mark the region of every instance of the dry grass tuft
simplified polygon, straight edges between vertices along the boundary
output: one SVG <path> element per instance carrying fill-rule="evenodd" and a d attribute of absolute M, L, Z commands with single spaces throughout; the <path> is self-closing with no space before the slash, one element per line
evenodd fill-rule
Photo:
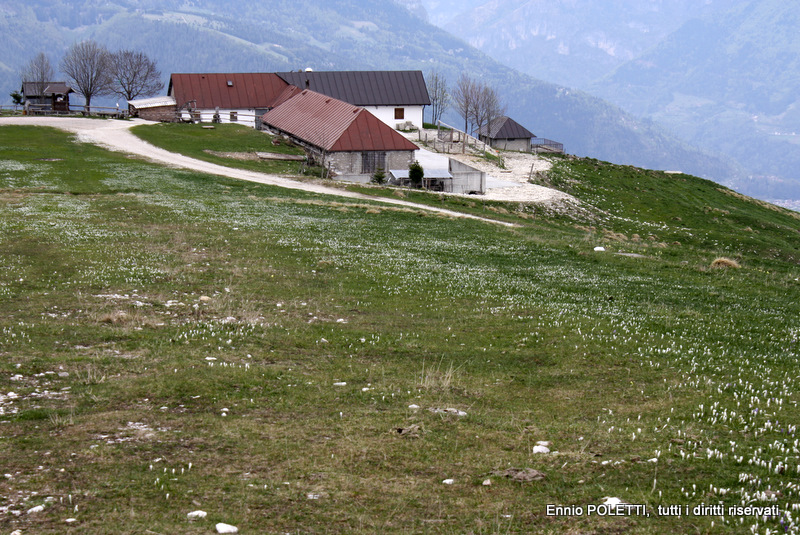
<path fill-rule="evenodd" d="M 628 241 L 628 237 L 624 233 L 616 232 L 610 230 L 604 229 L 604 239 L 611 241 L 623 242 Z"/>
<path fill-rule="evenodd" d="M 724 257 L 719 257 L 714 260 L 710 265 L 711 268 L 718 269 L 737 269 L 741 268 L 740 264 L 735 260 Z"/>
<path fill-rule="evenodd" d="M 103 314 L 98 318 L 98 322 L 103 323 L 114 325 L 124 325 L 132 322 L 133 320 L 132 316 L 127 313 L 123 311 L 118 310 L 113 312 Z"/>
<path fill-rule="evenodd" d="M 436 391 L 445 391 L 455 386 L 455 381 L 457 377 L 458 368 L 454 368 L 452 362 L 445 371 L 441 369 L 442 364 L 441 360 L 436 367 L 429 367 L 426 369 L 424 362 L 420 378 L 419 385 L 422 389 Z"/>

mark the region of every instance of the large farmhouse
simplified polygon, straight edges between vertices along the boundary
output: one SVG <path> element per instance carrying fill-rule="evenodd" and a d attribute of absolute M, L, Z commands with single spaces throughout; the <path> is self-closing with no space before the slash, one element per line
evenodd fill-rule
<path fill-rule="evenodd" d="M 276 73 L 286 82 L 302 89 L 308 89 L 366 109 L 383 122 L 395 129 L 423 128 L 423 108 L 431 104 L 425 81 L 421 71 L 307 71 L 303 72 L 282 72 Z"/>
<path fill-rule="evenodd" d="M 366 109 L 383 122 L 395 129 L 423 128 L 423 110 L 430 102 L 422 71 L 352 71 L 318 72 L 305 71 L 276 73 L 175 73 L 171 75 L 166 98 L 142 99 L 128 102 L 131 112 L 145 118 L 164 119 L 172 106 L 174 120 L 192 120 L 204 122 L 235 122 L 258 128 L 258 118 L 287 97 L 282 93 L 292 86 L 301 90 L 308 89 Z"/>
<path fill-rule="evenodd" d="M 343 101 L 309 90 L 289 89 L 294 95 L 261 117 L 263 128 L 289 137 L 306 148 L 314 160 L 325 166 L 342 179 L 367 182 L 377 169 L 407 168 L 413 161 L 414 151 L 419 148 L 366 110 Z"/>
<path fill-rule="evenodd" d="M 235 122 L 255 127 L 257 118 L 270 109 L 274 100 L 285 90 L 288 84 L 275 74 L 269 73 L 180 73 L 171 75 L 167 96 L 174 98 L 177 113 L 182 120 L 194 120 L 204 122 Z"/>

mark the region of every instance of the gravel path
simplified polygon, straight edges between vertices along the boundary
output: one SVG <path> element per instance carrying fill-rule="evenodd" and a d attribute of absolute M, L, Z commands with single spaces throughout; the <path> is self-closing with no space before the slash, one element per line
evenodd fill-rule
<path fill-rule="evenodd" d="M 137 119 L 127 121 L 78 118 L 41 117 L 0 117 L 0 125 L 20 125 L 49 126 L 75 133 L 79 141 L 98 145 L 113 151 L 123 152 L 144 158 L 164 165 L 232 178 L 310 192 L 384 203 L 440 213 L 448 216 L 480 220 L 508 226 L 514 225 L 485 218 L 396 199 L 377 198 L 332 187 L 313 183 L 301 182 L 278 176 L 227 167 L 195 159 L 161 149 L 142 140 L 129 131 L 131 127 L 141 124 L 155 124 L 148 121 Z M 520 195 L 506 200 L 529 200 L 537 202 L 555 202 L 569 196 L 551 189 L 526 184 L 547 192 L 539 192 L 535 195 Z M 495 197 L 490 189 L 485 198 L 490 199 L 500 199 L 503 195 Z M 525 190 L 532 191 L 532 187 Z"/>
<path fill-rule="evenodd" d="M 551 162 L 534 154 L 509 151 L 502 152 L 506 169 L 500 169 L 485 159 L 474 155 L 457 153 L 447 154 L 436 153 L 422 148 L 417 153 L 417 157 L 424 168 L 427 164 L 438 169 L 447 169 L 447 159 L 452 158 L 487 173 L 487 190 L 482 199 L 491 200 L 532 203 L 554 207 L 569 205 L 578 205 L 579 201 L 570 195 L 555 189 L 530 183 L 529 179 L 532 173 L 545 172 L 552 167 Z M 436 130 L 424 130 L 422 134 L 416 133 L 404 134 L 406 138 L 419 145 L 420 137 L 430 139 L 436 137 Z"/>

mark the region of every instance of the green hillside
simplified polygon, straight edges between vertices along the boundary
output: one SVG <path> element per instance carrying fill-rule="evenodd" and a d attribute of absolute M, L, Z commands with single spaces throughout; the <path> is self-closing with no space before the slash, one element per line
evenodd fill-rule
<path fill-rule="evenodd" d="M 453 86 L 463 72 L 494 86 L 507 105 L 509 114 L 537 135 L 564 143 L 568 152 L 653 168 L 682 170 L 728 183 L 741 174 L 734 162 L 698 151 L 649 123 L 641 121 L 602 100 L 513 71 L 447 33 L 427 23 L 394 2 L 375 3 L 362 0 L 272 2 L 200 0 L 189 3 L 161 0 L 141 3 L 124 0 L 103 3 L 78 1 L 40 0 L 26 4 L 0 2 L 0 44 L 6 52 L 5 69 L 0 66 L 0 94 L 7 95 L 19 86 L 18 70 L 40 49 L 48 52 L 56 65 L 67 46 L 78 39 L 93 38 L 113 49 L 134 48 L 156 59 L 166 81 L 170 72 L 219 72 L 288 71 L 310 67 L 319 70 L 402 69 L 439 70 Z M 460 123 L 452 110 L 446 120 Z"/>
<path fill-rule="evenodd" d="M 541 180 L 575 195 L 581 203 L 559 209 L 466 200 L 488 217 L 515 221 L 516 227 L 441 217 L 430 212 L 286 190 L 165 168 L 78 143 L 67 134 L 44 128 L 2 127 L 0 131 L 0 435 L 0 525 L 8 533 L 211 533 L 218 522 L 236 526 L 240 533 L 732 533 L 799 532 L 791 509 L 798 500 L 797 365 L 800 222 L 797 214 L 745 198 L 708 181 L 566 156 Z M 719 517 L 684 513 L 701 504 L 776 506 L 780 518 L 766 519 L 741 511 Z M 587 511 L 611 497 L 642 506 L 633 515 L 601 516 Z M 583 507 L 583 515 L 547 515 L 547 504 Z M 456 209 L 466 201 L 430 195 L 430 201 Z"/>

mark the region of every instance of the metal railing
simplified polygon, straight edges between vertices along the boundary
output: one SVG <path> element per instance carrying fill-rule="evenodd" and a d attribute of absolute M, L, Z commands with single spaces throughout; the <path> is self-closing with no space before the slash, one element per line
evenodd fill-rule
<path fill-rule="evenodd" d="M 564 153 L 564 148 L 563 144 L 549 139 L 534 137 L 531 141 L 531 151 L 537 153 L 547 152 L 556 153 Z"/>

